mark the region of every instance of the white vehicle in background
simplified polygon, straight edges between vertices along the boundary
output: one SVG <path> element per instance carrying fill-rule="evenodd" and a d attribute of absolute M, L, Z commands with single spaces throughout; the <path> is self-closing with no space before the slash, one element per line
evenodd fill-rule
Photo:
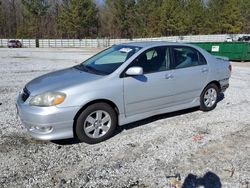
<path fill-rule="evenodd" d="M 233 38 L 229 37 L 227 38 L 226 38 L 225 42 L 233 42 Z"/>

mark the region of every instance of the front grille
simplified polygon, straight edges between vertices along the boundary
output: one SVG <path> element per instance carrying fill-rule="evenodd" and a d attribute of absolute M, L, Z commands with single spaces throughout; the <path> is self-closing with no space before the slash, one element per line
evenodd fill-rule
<path fill-rule="evenodd" d="M 22 95 L 21 93 L 21 97 L 24 103 L 26 100 L 27 100 L 30 95 L 30 94 L 26 87 L 23 89 Z"/>

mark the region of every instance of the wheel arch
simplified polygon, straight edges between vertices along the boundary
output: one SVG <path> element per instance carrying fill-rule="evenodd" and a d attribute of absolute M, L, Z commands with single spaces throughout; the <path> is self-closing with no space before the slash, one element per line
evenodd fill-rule
<path fill-rule="evenodd" d="M 211 105 L 213 106 L 206 106 L 204 101 L 204 97 L 206 90 L 207 92 L 206 88 L 210 85 L 213 84 L 218 87 L 218 89 L 219 91 L 217 92 L 221 92 L 221 86 L 219 82 L 219 81 L 214 80 L 214 81 L 209 82 L 205 87 L 202 92 L 200 96 L 200 110 L 204 111 L 205 112 L 213 110 L 216 106 L 218 101 L 218 94 L 216 100 L 214 101 L 216 102 Z"/>
<path fill-rule="evenodd" d="M 209 85 L 211 84 L 215 84 L 218 88 L 220 93 L 221 89 L 221 86 L 219 82 L 220 81 L 215 80 L 210 82 L 204 87 L 204 89 L 203 90 Z M 202 91 L 202 92 L 203 92 L 203 91 Z"/>
<path fill-rule="evenodd" d="M 79 109 L 75 116 L 74 115 L 73 124 L 73 133 L 75 138 L 76 136 L 75 129 L 76 125 L 76 121 L 77 119 L 84 110 L 89 106 L 96 103 L 101 103 L 99 102 L 105 103 L 109 105 L 115 110 L 117 117 L 118 120 L 119 110 L 119 109 L 115 103 L 110 100 L 106 99 L 97 99 L 92 101 L 91 101 L 87 103 Z"/>

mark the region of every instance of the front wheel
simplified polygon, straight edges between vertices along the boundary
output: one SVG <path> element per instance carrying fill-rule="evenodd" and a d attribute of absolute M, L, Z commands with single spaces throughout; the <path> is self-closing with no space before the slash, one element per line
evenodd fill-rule
<path fill-rule="evenodd" d="M 81 113 L 76 122 L 75 133 L 77 137 L 81 142 L 85 142 L 91 144 L 93 144 L 98 143 L 107 139 L 112 135 L 116 127 L 117 123 L 117 115 L 114 109 L 109 105 L 105 103 L 97 103 L 89 106 Z"/>
<path fill-rule="evenodd" d="M 213 84 L 209 84 L 203 91 L 200 97 L 200 109 L 203 111 L 210 111 L 212 110 L 216 107 L 218 100 L 219 89 L 218 88 L 215 84 L 211 83 Z"/>

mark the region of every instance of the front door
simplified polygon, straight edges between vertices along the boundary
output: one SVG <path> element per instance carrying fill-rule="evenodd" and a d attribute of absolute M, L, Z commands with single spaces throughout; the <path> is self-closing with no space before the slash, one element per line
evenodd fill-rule
<path fill-rule="evenodd" d="M 168 77 L 168 67 L 170 63 L 169 53 L 169 49 L 166 47 L 158 47 L 147 50 L 143 53 L 131 63 L 129 67 L 138 66 L 143 68 L 144 74 L 139 76 L 124 76 L 124 99 L 126 116 L 130 116 L 135 115 L 141 113 L 148 112 L 167 107 L 172 101 L 171 97 L 174 95 L 174 91 L 172 89 L 173 83 L 171 77 Z"/>

